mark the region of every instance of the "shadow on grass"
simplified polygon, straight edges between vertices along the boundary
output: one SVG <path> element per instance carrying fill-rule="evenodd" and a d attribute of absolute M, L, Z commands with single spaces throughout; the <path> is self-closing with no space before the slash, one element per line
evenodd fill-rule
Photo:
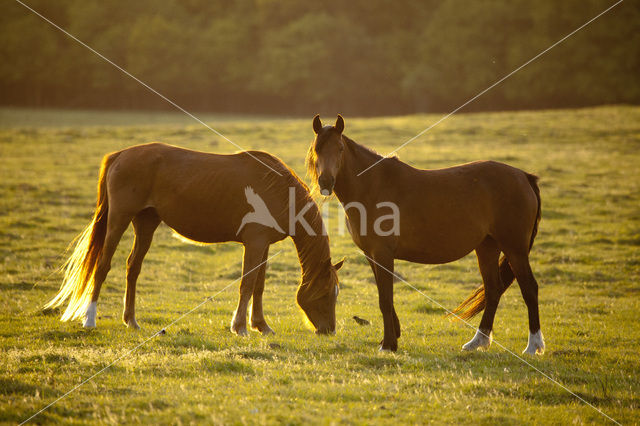
<path fill-rule="evenodd" d="M 46 332 L 42 334 L 42 339 L 52 341 L 59 341 L 67 339 L 79 339 L 87 336 L 91 334 L 93 330 L 89 329 L 78 329 L 80 330 L 69 331 L 55 330 L 51 330 Z"/>
<path fill-rule="evenodd" d="M 204 370 L 208 372 L 223 374 L 253 374 L 255 373 L 252 367 L 246 362 L 235 360 L 220 360 L 208 358 L 205 358 L 201 360 L 201 365 Z"/>
<path fill-rule="evenodd" d="M 42 355 L 34 355 L 26 357 L 21 357 L 20 360 L 21 363 L 41 362 L 48 363 L 56 363 L 61 364 L 74 363 L 78 361 L 73 357 L 60 354 L 44 354 Z"/>
<path fill-rule="evenodd" d="M 378 370 L 382 370 L 390 368 L 398 368 L 403 366 L 404 361 L 400 359 L 383 356 L 370 356 L 362 355 L 355 358 L 355 362 L 359 365 L 366 369 Z"/>
<path fill-rule="evenodd" d="M 0 395 L 10 395 L 15 394 L 30 395 L 34 395 L 36 391 L 39 387 L 32 384 L 23 382 L 21 381 L 4 378 L 0 378 Z"/>
<path fill-rule="evenodd" d="M 242 359 L 260 360 L 273 361 L 274 357 L 271 353 L 265 351 L 253 350 L 241 350 L 234 353 Z"/>
<path fill-rule="evenodd" d="M 169 352 L 175 354 L 182 354 L 189 350 L 202 350 L 217 351 L 221 350 L 220 345 L 206 340 L 201 337 L 188 334 L 180 334 L 167 338 L 159 339 L 158 344 L 168 349 Z"/>
<path fill-rule="evenodd" d="M 414 308 L 414 312 L 426 314 L 435 314 L 446 315 L 446 311 L 442 308 L 431 303 L 424 303 Z"/>

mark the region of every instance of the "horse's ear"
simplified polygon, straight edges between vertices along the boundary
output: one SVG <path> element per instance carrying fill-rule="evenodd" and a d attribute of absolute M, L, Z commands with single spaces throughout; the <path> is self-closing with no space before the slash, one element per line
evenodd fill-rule
<path fill-rule="evenodd" d="M 322 127 L 322 125 L 319 114 L 316 114 L 314 118 L 313 119 L 313 129 L 316 134 L 317 134 L 321 131 Z"/>
<path fill-rule="evenodd" d="M 336 130 L 340 133 L 342 133 L 344 129 L 344 121 L 343 117 L 339 114 L 338 114 L 335 126 Z"/>
<path fill-rule="evenodd" d="M 337 263 L 333 265 L 336 271 L 340 269 L 343 265 L 345 261 L 345 258 L 342 259 L 342 260 Z"/>

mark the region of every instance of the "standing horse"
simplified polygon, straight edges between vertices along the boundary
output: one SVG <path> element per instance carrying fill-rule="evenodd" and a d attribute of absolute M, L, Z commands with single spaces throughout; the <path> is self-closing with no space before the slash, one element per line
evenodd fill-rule
<path fill-rule="evenodd" d="M 312 121 L 316 137 L 309 150 L 306 161 L 309 174 L 324 196 L 335 193 L 345 209 L 352 238 L 368 259 L 376 280 L 384 326 L 384 337 L 380 349 L 396 351 L 400 326 L 393 302 L 393 279 L 394 259 L 429 264 L 441 264 L 459 259 L 475 249 L 483 284 L 454 311 L 461 319 L 468 319 L 485 309 L 478 330 L 473 339 L 464 345 L 463 350 L 489 348 L 495 313 L 501 296 L 516 277 L 529 313 L 529 340 L 525 352 L 529 354 L 542 353 L 544 349 L 538 310 L 538 286 L 529 264 L 528 255 L 538 228 L 540 217 L 540 196 L 536 177 L 505 164 L 489 161 L 476 162 L 438 170 L 422 170 L 414 168 L 395 158 L 384 158 L 343 135 L 344 121 L 339 115 L 335 126 L 323 126 L 317 114 Z M 381 205 L 394 206 L 399 215 L 396 232 L 381 231 L 381 219 L 390 217 L 379 214 Z M 362 175 L 357 175 L 379 161 L 377 165 Z"/>
<path fill-rule="evenodd" d="M 84 327 L 95 327 L 97 303 L 101 287 L 109 271 L 112 257 L 123 233 L 133 223 L 135 239 L 132 251 L 128 258 L 123 320 L 128 327 L 139 328 L 135 318 L 135 288 L 143 259 L 151 244 L 154 232 L 162 221 L 186 239 L 204 243 L 235 241 L 244 244 L 243 272 L 238 304 L 231 323 L 231 330 L 238 335 L 247 335 L 246 318 L 248 302 L 253 297 L 250 326 L 264 334 L 274 333 L 264 319 L 262 304 L 266 264 L 270 244 L 291 236 L 297 251 L 302 270 L 302 280 L 297 292 L 297 302 L 318 333 L 333 333 L 335 329 L 335 307 L 338 291 L 337 271 L 342 264 L 332 265 L 328 238 L 324 232 L 321 216 L 304 183 L 281 161 L 267 153 L 255 151 L 226 155 L 219 155 L 194 151 L 157 143 L 128 148 L 105 156 L 100 169 L 97 205 L 93 220 L 78 238 L 74 251 L 66 263 L 64 280 L 58 293 L 45 307 L 55 307 L 69 299 L 69 303 L 62 317 L 63 321 L 84 316 Z M 301 221 L 292 221 L 291 214 Z"/>

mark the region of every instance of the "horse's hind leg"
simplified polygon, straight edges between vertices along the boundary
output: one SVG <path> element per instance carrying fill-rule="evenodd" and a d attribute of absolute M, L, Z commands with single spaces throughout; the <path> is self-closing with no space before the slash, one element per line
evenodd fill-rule
<path fill-rule="evenodd" d="M 543 354 L 545 348 L 544 339 L 540 327 L 538 299 L 538 284 L 531 269 L 527 254 L 517 254 L 509 253 L 507 258 L 516 277 L 523 297 L 528 309 L 529 325 L 529 338 L 527 347 L 523 352 L 531 355 L 538 354 Z"/>
<path fill-rule="evenodd" d="M 485 300 L 485 306 L 482 318 L 478 329 L 472 340 L 463 345 L 462 350 L 486 349 L 491 345 L 493 323 L 500 298 L 502 285 L 500 279 L 499 265 L 498 261 L 500 252 L 494 239 L 490 237 L 487 237 L 476 250 L 479 267 L 483 280 Z"/>
<path fill-rule="evenodd" d="M 155 210 L 151 208 L 140 211 L 132 220 L 135 233 L 134 245 L 130 254 L 127 260 L 127 284 L 124 299 L 123 321 L 129 328 L 140 329 L 135 318 L 135 297 L 137 278 L 138 278 L 143 260 L 151 244 L 154 233 L 161 221 Z"/>
<path fill-rule="evenodd" d="M 97 302 L 102 285 L 111 267 L 111 261 L 121 237 L 127 228 L 131 220 L 131 216 L 125 216 L 117 213 L 111 208 L 108 213 L 107 228 L 103 248 L 98 260 L 96 270 L 94 276 L 94 284 L 91 296 L 91 300 L 86 311 L 83 326 L 87 328 L 92 328 L 96 326 L 97 306 Z"/>
<path fill-rule="evenodd" d="M 259 272 L 261 262 L 268 247 L 268 243 L 256 242 L 245 243 L 244 251 L 243 268 L 240 289 L 240 294 L 237 308 L 234 314 L 231 324 L 231 331 L 239 335 L 244 336 L 248 335 L 246 324 L 246 316 L 249 301 L 254 293 L 254 289 Z"/>
<path fill-rule="evenodd" d="M 262 299 L 265 284 L 266 264 L 268 256 L 268 246 L 264 254 L 258 271 L 258 275 L 255 282 L 252 301 L 251 316 L 251 328 L 260 332 L 264 335 L 275 334 L 275 333 L 266 322 L 264 317 Z"/>

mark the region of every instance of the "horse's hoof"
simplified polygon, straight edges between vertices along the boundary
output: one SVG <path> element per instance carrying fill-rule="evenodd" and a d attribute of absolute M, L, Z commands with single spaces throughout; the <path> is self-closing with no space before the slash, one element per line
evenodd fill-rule
<path fill-rule="evenodd" d="M 96 328 L 96 324 L 95 320 L 91 321 L 87 320 L 85 320 L 83 324 L 83 328 Z"/>
<path fill-rule="evenodd" d="M 380 353 L 381 352 L 396 352 L 397 350 L 397 344 L 393 345 L 385 345 L 384 342 L 381 342 L 378 349 Z"/>
<path fill-rule="evenodd" d="M 275 335 L 276 334 L 271 328 L 267 326 L 267 327 L 260 330 L 259 330 L 263 336 Z"/>
<path fill-rule="evenodd" d="M 489 332 L 482 330 L 478 329 L 472 340 L 471 340 L 462 346 L 462 351 L 485 350 L 490 347 L 492 340 L 492 333 L 490 330 Z"/>
<path fill-rule="evenodd" d="M 252 321 L 251 328 L 254 330 L 260 332 L 263 336 L 274 335 L 276 334 L 268 325 L 265 321 L 260 321 L 262 322 L 254 323 Z"/>
<path fill-rule="evenodd" d="M 528 344 L 523 353 L 529 355 L 540 355 L 544 354 L 545 347 L 544 338 L 540 330 L 537 331 L 539 332 L 532 334 L 530 332 L 529 337 Z"/>
<path fill-rule="evenodd" d="M 140 327 L 136 321 L 135 319 L 133 320 L 131 320 L 126 323 L 127 328 L 133 329 L 134 330 L 139 330 L 140 328 Z"/>
<path fill-rule="evenodd" d="M 248 336 L 249 334 L 246 328 L 247 327 L 231 327 L 231 331 L 235 334 L 242 337 Z"/>

